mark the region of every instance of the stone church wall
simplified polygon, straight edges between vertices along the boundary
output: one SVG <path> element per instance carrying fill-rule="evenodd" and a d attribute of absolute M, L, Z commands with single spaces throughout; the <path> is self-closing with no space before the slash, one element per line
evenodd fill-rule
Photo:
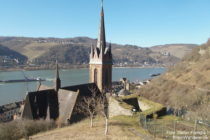
<path fill-rule="evenodd" d="M 144 101 L 139 101 L 138 99 L 138 103 L 141 111 L 145 111 L 151 108 L 153 107 L 149 105 L 148 104 L 143 102 Z"/>
<path fill-rule="evenodd" d="M 123 115 L 132 116 L 132 110 L 131 109 L 127 109 L 121 106 L 119 102 L 112 97 L 109 97 L 109 117 L 115 117 L 113 116 Z"/>

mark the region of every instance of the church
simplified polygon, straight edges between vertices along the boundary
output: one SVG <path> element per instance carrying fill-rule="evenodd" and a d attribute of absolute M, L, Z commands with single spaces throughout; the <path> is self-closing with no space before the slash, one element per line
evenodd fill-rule
<path fill-rule="evenodd" d="M 89 97 L 93 94 L 90 88 L 96 88 L 99 95 L 112 89 L 112 66 L 113 62 L 112 59 L 111 42 L 108 46 L 106 42 L 105 27 L 104 16 L 103 1 L 102 3 L 100 17 L 100 23 L 97 44 L 91 46 L 90 56 L 89 69 L 89 83 L 85 84 L 63 87 L 61 85 L 61 80 L 59 76 L 59 67 L 56 61 L 56 75 L 54 83 L 54 87 L 49 87 L 42 85 L 38 87 L 37 91 L 29 92 L 26 97 L 25 102 L 21 110 L 21 119 L 49 119 L 57 120 L 58 118 L 64 123 L 68 123 L 73 121 L 77 118 L 78 120 L 78 114 L 75 115 L 74 109 L 75 105 L 79 102 L 81 97 Z"/>

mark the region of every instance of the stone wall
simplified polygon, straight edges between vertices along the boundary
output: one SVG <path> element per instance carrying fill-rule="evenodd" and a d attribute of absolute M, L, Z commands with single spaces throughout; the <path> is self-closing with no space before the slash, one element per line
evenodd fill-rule
<path fill-rule="evenodd" d="M 145 111 L 151 108 L 153 107 L 147 104 L 142 101 L 139 101 L 138 99 L 138 103 L 141 111 Z"/>
<path fill-rule="evenodd" d="M 90 64 L 89 69 L 89 73 L 90 79 L 89 77 L 90 81 L 88 82 L 92 83 L 96 82 L 94 80 L 94 76 L 95 72 L 93 71 L 97 70 L 97 83 L 96 83 L 98 87 L 100 90 L 101 91 L 102 91 L 102 87 L 103 83 L 102 84 L 103 78 L 103 77 L 102 73 L 103 75 L 102 66 L 101 64 Z"/>
<path fill-rule="evenodd" d="M 112 65 L 110 64 L 90 64 L 89 67 L 89 81 L 90 83 L 94 83 L 95 82 L 94 79 L 95 70 L 97 70 L 97 83 L 96 83 L 101 92 L 103 89 L 104 88 L 109 88 L 107 89 L 111 88 L 112 80 Z"/>
<path fill-rule="evenodd" d="M 109 97 L 109 117 L 115 117 L 113 116 L 123 115 L 132 116 L 132 112 L 131 109 L 126 109 L 121 106 L 119 102 L 112 97 Z"/>

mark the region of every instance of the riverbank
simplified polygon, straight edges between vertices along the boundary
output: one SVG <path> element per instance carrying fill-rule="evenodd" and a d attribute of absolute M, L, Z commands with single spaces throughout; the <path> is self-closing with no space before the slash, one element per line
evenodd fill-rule
<path fill-rule="evenodd" d="M 34 66 L 30 65 L 20 65 L 22 66 L 6 67 L 7 66 L 0 67 L 0 71 L 19 71 L 24 70 L 28 71 L 41 70 L 54 70 L 55 68 L 55 66 L 53 65 L 32 65 Z M 113 65 L 113 68 L 167 68 L 170 66 L 160 65 L 123 65 L 125 66 L 119 65 Z M 85 69 L 89 68 L 89 65 L 88 64 L 76 65 L 71 65 L 61 64 L 60 63 L 59 68 L 64 70 L 67 69 L 81 69 L 85 68 Z"/>
<path fill-rule="evenodd" d="M 0 97 L 1 95 L 0 101 L 0 105 L 6 104 L 24 99 L 27 92 L 34 91 L 37 89 L 37 82 L 27 82 L 25 83 L 8 83 L 0 84 Z M 151 74 L 162 73 L 166 71 L 166 69 L 164 68 L 113 68 L 112 75 L 113 75 L 112 80 L 115 81 L 119 81 L 122 77 L 126 77 L 128 80 L 133 82 L 138 81 L 143 81 L 150 78 Z M 40 78 L 47 79 L 47 80 L 42 82 L 42 84 L 49 86 L 53 86 L 53 80 L 55 76 L 55 71 L 54 69 L 52 70 L 34 70 L 32 71 L 26 70 L 23 72 L 18 70 L 16 71 L 4 71 L 0 72 L 0 79 L 3 80 L 23 79 L 24 75 L 28 77 L 35 78 Z M 62 81 L 61 86 L 62 84 L 62 87 L 73 85 L 84 84 L 89 82 L 89 70 L 86 68 L 82 68 L 80 69 L 66 69 L 68 70 L 61 69 L 60 72 L 60 77 Z"/>

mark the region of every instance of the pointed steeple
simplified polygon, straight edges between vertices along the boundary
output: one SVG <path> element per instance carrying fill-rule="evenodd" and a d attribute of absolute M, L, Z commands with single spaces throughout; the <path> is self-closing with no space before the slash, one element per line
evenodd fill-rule
<path fill-rule="evenodd" d="M 101 9 L 100 21 L 99 32 L 98 37 L 97 46 L 100 50 L 100 54 L 102 54 L 103 55 L 106 45 L 105 30 L 104 15 L 103 4 L 103 0 L 100 2 L 102 3 L 101 6 L 102 4 Z"/>
<path fill-rule="evenodd" d="M 58 62 L 56 59 L 56 71 L 55 84 L 55 89 L 57 93 L 58 91 L 61 86 L 61 81 L 59 75 L 59 71 Z"/>
<path fill-rule="evenodd" d="M 101 7 L 103 7 L 103 0 L 101 0 Z"/>
<path fill-rule="evenodd" d="M 101 92 L 107 89 L 111 89 L 112 85 L 112 58 L 111 49 L 111 45 L 106 44 L 105 32 L 104 13 L 103 4 L 103 0 L 101 0 L 101 8 L 100 23 L 98 37 L 96 48 L 95 46 L 93 50 L 94 56 L 95 57 L 90 57 L 89 69 L 90 75 L 89 73 L 90 79 L 90 83 L 95 83 Z"/>
<path fill-rule="evenodd" d="M 59 77 L 59 70 L 58 65 L 58 61 L 56 59 L 56 79 L 60 78 Z"/>
<path fill-rule="evenodd" d="M 109 54 L 112 55 L 112 47 L 111 42 L 110 40 L 109 49 Z"/>
<path fill-rule="evenodd" d="M 94 53 L 93 55 L 94 52 L 93 48 L 93 44 L 91 44 L 91 49 L 90 54 L 90 58 L 94 58 L 93 57 Z"/>

